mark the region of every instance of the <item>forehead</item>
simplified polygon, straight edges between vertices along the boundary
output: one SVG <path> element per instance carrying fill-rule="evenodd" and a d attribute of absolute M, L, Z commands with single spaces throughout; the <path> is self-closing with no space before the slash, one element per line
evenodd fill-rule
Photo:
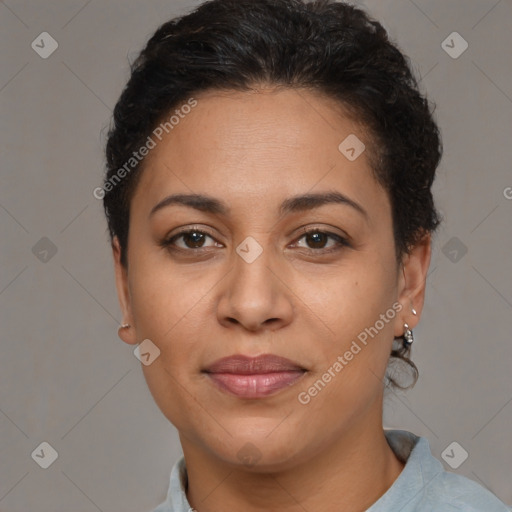
<path fill-rule="evenodd" d="M 387 200 L 386 194 L 373 178 L 367 156 L 371 144 L 363 127 L 347 117 L 339 103 L 322 95 L 305 90 L 277 89 L 264 89 L 250 92 L 211 91 L 195 96 L 196 106 L 192 109 L 185 109 L 173 119 L 174 124 L 161 134 L 161 141 L 154 137 L 156 144 L 146 158 L 141 178 L 132 202 L 146 210 L 169 193 L 202 193 L 222 197 L 229 202 L 245 206 L 255 202 L 268 205 L 285 197 L 316 190 L 337 188 L 355 200 L 377 203 Z M 346 154 L 347 141 L 360 155 L 353 159 L 354 152 Z M 168 117 L 181 108 L 178 104 Z"/>

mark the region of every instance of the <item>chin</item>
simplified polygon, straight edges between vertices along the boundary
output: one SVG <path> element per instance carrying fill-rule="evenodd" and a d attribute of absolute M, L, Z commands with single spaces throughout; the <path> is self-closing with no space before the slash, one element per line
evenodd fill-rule
<path fill-rule="evenodd" d="M 227 464 L 234 466 L 239 470 L 243 469 L 255 473 L 268 473 L 284 471 L 293 467 L 299 462 L 308 458 L 303 436 L 295 435 L 284 430 L 278 433 L 276 427 L 277 423 L 273 423 L 274 432 L 269 435 L 270 430 L 265 429 L 264 433 L 245 432 L 237 430 L 236 436 L 225 440 L 225 444 L 210 448 L 217 458 L 222 460 Z"/>

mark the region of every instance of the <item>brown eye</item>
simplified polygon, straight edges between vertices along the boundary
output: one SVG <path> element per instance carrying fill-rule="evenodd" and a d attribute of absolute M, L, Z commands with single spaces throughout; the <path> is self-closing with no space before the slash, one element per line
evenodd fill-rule
<path fill-rule="evenodd" d="M 206 235 L 203 233 L 196 231 L 192 231 L 181 235 L 182 238 L 185 244 L 188 248 L 195 248 L 202 247 L 204 243 Z"/>
<path fill-rule="evenodd" d="M 329 239 L 329 236 L 324 233 L 316 232 L 308 234 L 305 238 L 308 242 L 309 247 L 316 249 L 324 248 Z"/>
<path fill-rule="evenodd" d="M 349 246 L 348 241 L 339 235 L 333 233 L 317 230 L 319 229 L 313 229 L 315 230 L 306 231 L 296 243 L 297 247 L 303 247 L 310 250 L 319 252 L 323 250 L 326 252 L 342 248 L 344 246 Z M 300 245 L 300 240 L 305 240 L 306 245 Z"/>
<path fill-rule="evenodd" d="M 219 245 L 213 238 L 212 236 L 205 232 L 195 229 L 183 231 L 162 242 L 162 246 L 172 249 L 174 248 L 184 250 L 189 250 L 200 249 L 217 246 Z M 208 239 L 212 240 L 214 244 L 205 245 L 207 240 Z"/>

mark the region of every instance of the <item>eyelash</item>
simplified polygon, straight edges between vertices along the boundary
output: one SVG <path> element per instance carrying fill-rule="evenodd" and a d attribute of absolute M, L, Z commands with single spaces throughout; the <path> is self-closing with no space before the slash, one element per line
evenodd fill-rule
<path fill-rule="evenodd" d="M 346 247 L 351 247 L 347 239 L 337 234 L 328 231 L 324 231 L 318 228 L 312 228 L 303 230 L 300 237 L 293 243 L 295 244 L 302 239 L 313 234 L 319 234 L 326 235 L 328 238 L 333 239 L 337 242 L 337 246 L 325 249 L 326 248 L 313 249 L 315 248 L 304 248 L 312 254 L 315 253 L 328 254 L 342 249 Z M 210 249 L 202 247 L 194 248 L 184 248 L 174 246 L 174 242 L 185 235 L 194 233 L 196 234 L 205 235 L 215 240 L 213 236 L 204 230 L 198 229 L 192 229 L 188 228 L 162 241 L 160 244 L 163 247 L 173 251 L 192 252 L 199 252 Z"/>

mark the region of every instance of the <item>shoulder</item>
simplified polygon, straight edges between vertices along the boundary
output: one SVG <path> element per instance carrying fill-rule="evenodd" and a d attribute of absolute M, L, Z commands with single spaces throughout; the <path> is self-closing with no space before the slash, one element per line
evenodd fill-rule
<path fill-rule="evenodd" d="M 405 467 L 393 485 L 377 504 L 383 506 L 369 509 L 373 512 L 391 510 L 400 505 L 399 509 L 403 512 L 453 512 L 457 511 L 472 512 L 482 511 L 489 512 L 512 512 L 511 508 L 506 505 L 493 494 L 478 483 L 468 478 L 445 470 L 441 462 L 432 455 L 428 440 L 405 431 L 397 430 L 384 431 L 388 442 L 398 459 L 405 463 Z"/>
<path fill-rule="evenodd" d="M 425 490 L 425 502 L 433 506 L 432 510 L 475 512 L 510 512 L 512 509 L 508 507 L 492 493 L 479 484 L 466 477 L 446 471 L 443 468 L 434 478 L 430 485 L 426 485 Z M 440 506 L 444 506 L 441 510 Z"/>

